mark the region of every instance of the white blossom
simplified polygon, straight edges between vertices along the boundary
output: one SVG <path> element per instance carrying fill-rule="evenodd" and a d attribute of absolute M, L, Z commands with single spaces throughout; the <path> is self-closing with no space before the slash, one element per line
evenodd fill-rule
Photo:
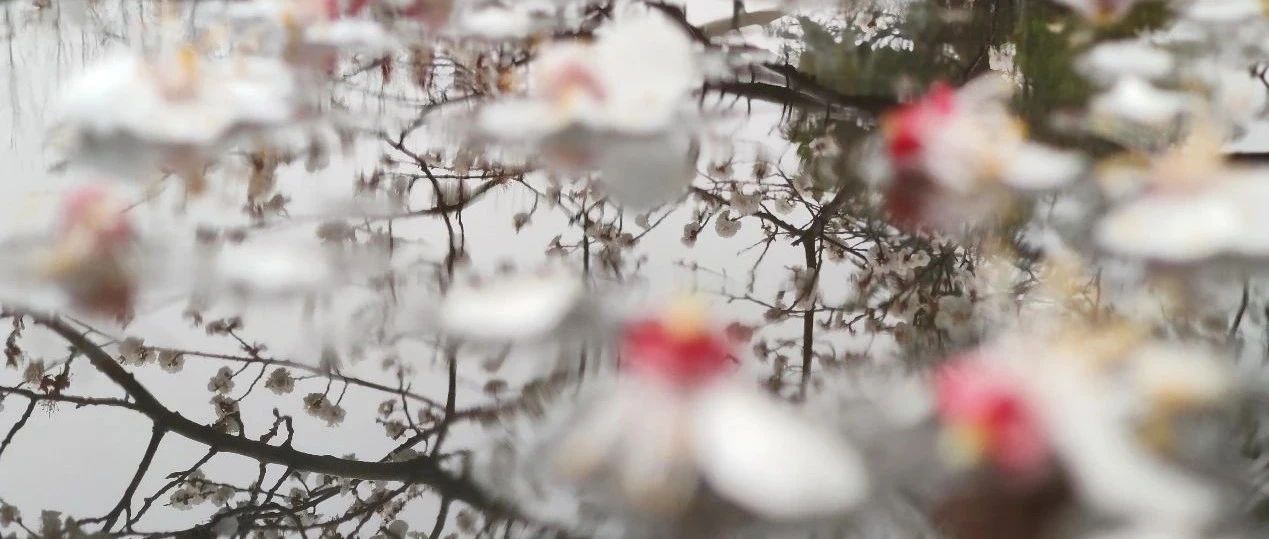
<path fill-rule="evenodd" d="M 295 380 L 292 376 L 289 370 L 283 367 L 277 367 L 270 373 L 265 382 L 265 387 L 278 395 L 287 394 L 293 391 L 295 386 Z"/>
<path fill-rule="evenodd" d="M 213 377 L 209 381 L 207 385 L 208 391 L 224 394 L 228 393 L 233 390 L 235 384 L 233 379 L 234 373 L 229 367 L 221 367 Z"/>
<path fill-rule="evenodd" d="M 185 361 L 184 354 L 175 351 L 163 350 L 158 353 L 157 360 L 158 365 L 166 372 L 178 372 L 182 370 Z"/>
<path fill-rule="evenodd" d="M 739 230 L 741 225 L 739 217 L 732 217 L 731 210 L 719 212 L 715 219 L 715 230 L 718 235 L 723 238 L 729 238 L 734 237 Z"/>

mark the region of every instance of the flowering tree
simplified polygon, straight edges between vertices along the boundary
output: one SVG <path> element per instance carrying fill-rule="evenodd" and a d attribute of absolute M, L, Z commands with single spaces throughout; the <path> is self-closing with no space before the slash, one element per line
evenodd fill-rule
<path fill-rule="evenodd" d="M 955 539 L 1078 537 L 1263 537 L 1266 530 L 1265 433 L 1269 314 L 1258 278 L 1269 249 L 1269 172 L 1262 163 L 1267 17 L 1260 0 L 882 0 L 770 2 L 343 0 L 16 0 L 4 4 L 9 129 L 0 296 L 7 333 L 0 387 L 0 533 L 16 536 L 489 537 L 943 537 Z"/>

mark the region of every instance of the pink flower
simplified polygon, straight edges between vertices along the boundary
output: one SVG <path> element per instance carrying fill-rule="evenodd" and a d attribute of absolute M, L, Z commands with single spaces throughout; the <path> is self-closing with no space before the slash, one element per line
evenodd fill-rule
<path fill-rule="evenodd" d="M 86 185 L 68 192 L 64 197 L 53 249 L 45 267 L 47 274 L 62 287 L 75 305 L 89 311 L 123 317 L 130 311 L 135 290 L 135 279 L 125 263 L 129 250 L 136 238 L 136 233 L 125 211 L 126 207 L 107 188 L 97 185 Z"/>
<path fill-rule="evenodd" d="M 938 415 L 953 433 L 965 436 L 955 441 L 969 446 L 960 449 L 967 449 L 987 459 L 1001 471 L 1019 478 L 1035 478 L 1047 471 L 1052 458 L 1052 448 L 1032 407 L 1013 373 L 977 358 L 956 361 L 941 368 L 936 376 L 935 387 Z"/>
<path fill-rule="evenodd" d="M 91 184 L 74 188 L 63 197 L 58 234 L 62 237 L 83 232 L 93 236 L 95 246 L 103 250 L 111 251 L 132 241 L 135 236 L 132 224 L 122 206 L 107 187 L 97 184 Z"/>
<path fill-rule="evenodd" d="M 671 315 L 657 318 L 638 320 L 626 326 L 622 338 L 623 366 L 634 374 L 667 383 L 673 386 L 686 389 L 699 387 L 723 374 L 731 363 L 731 341 L 723 334 L 711 331 L 697 320 Z"/>
<path fill-rule="evenodd" d="M 917 165 L 917 160 L 924 149 L 927 136 L 930 131 L 941 127 L 957 110 L 956 90 L 945 83 L 940 82 L 933 85 L 927 94 L 914 102 L 906 104 L 886 118 L 885 133 L 887 151 L 890 158 L 897 168 L 910 168 Z"/>

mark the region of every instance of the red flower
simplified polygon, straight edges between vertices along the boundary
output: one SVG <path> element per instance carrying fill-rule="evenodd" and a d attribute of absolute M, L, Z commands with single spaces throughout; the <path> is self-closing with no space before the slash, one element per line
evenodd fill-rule
<path fill-rule="evenodd" d="M 926 138 L 932 129 L 937 129 L 941 123 L 956 111 L 956 90 L 950 86 L 940 82 L 933 85 L 926 95 L 914 102 L 906 104 L 886 117 L 885 128 L 888 154 L 892 162 L 899 168 L 910 167 L 924 148 Z"/>
<path fill-rule="evenodd" d="M 974 450 L 978 451 L 1000 470 L 1019 477 L 1035 477 L 1044 473 L 1051 458 L 1051 448 L 1037 417 L 1013 375 L 1001 368 L 976 359 L 954 361 L 940 369 L 935 380 L 938 413 L 946 425 L 968 434 Z"/>
<path fill-rule="evenodd" d="M 627 326 L 622 337 L 623 367 L 636 374 L 656 379 L 679 387 L 690 388 L 707 382 L 724 372 L 731 362 L 731 343 L 725 336 L 711 332 L 702 327 L 688 327 L 683 323 L 672 324 L 660 319 L 644 319 Z"/>
<path fill-rule="evenodd" d="M 89 231 L 96 242 L 96 248 L 109 251 L 130 242 L 134 235 L 134 230 L 122 207 L 115 204 L 110 192 L 105 186 L 91 184 L 78 187 L 67 193 L 63 198 L 59 229 L 62 236 L 66 236 L 77 231 Z"/>

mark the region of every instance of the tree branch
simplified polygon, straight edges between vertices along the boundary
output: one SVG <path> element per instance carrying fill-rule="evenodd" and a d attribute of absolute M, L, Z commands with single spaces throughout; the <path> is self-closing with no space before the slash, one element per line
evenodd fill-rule
<path fill-rule="evenodd" d="M 105 351 L 61 319 L 39 317 L 37 321 L 55 332 L 86 355 L 93 366 L 121 388 L 135 401 L 137 409 L 155 422 L 156 426 L 223 452 L 238 454 L 265 463 L 280 464 L 299 470 L 340 477 L 370 480 L 390 480 L 425 484 L 473 507 L 499 515 L 518 518 L 518 514 L 510 507 L 490 497 L 467 478 L 454 476 L 447 472 L 432 457 L 422 456 L 411 460 L 391 462 L 371 462 L 303 452 L 287 447 L 274 446 L 247 438 L 228 434 L 195 422 L 165 407 L 131 374 L 124 369 Z"/>

